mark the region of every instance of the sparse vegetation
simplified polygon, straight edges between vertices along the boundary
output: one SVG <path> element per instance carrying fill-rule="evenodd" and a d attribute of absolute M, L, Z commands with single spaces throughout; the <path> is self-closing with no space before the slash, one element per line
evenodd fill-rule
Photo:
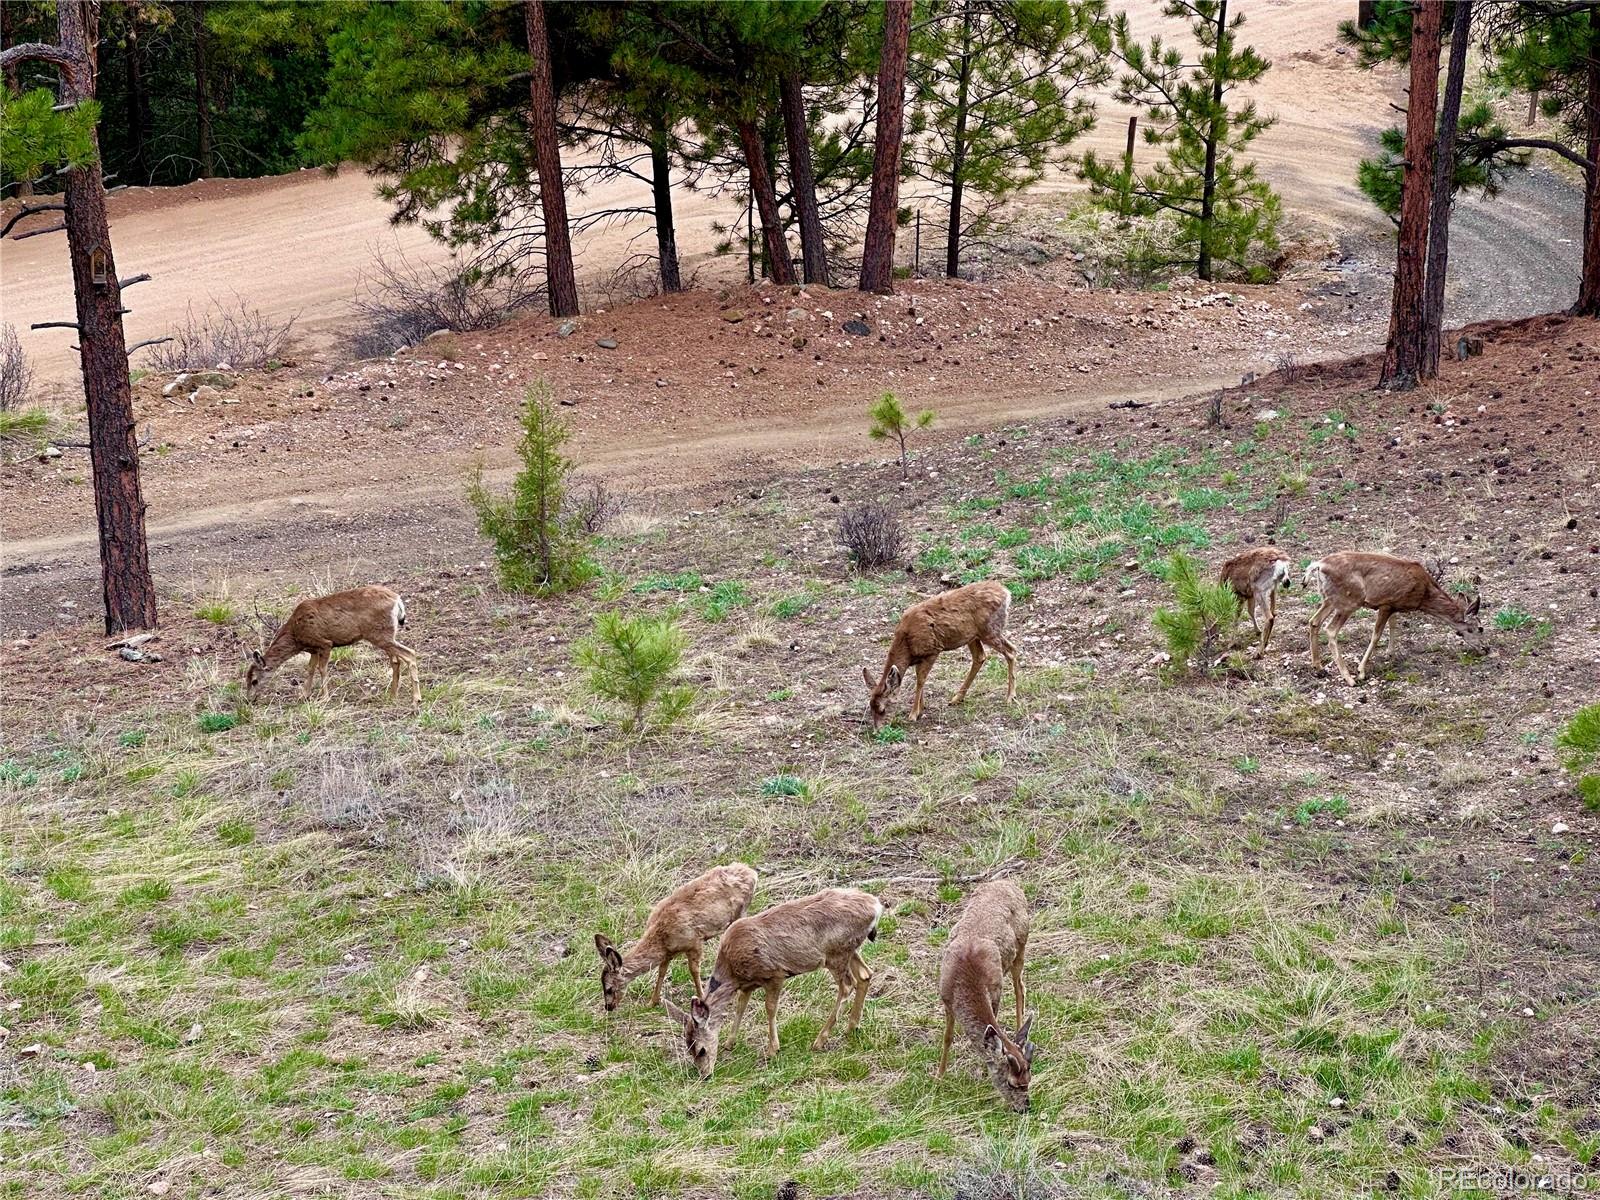
<path fill-rule="evenodd" d="M 283 358 L 295 321 L 293 317 L 281 322 L 268 317 L 236 295 L 231 305 L 214 299 L 198 314 L 191 302 L 185 320 L 171 331 L 173 340 L 149 348 L 150 364 L 162 371 L 256 369 Z"/>
<path fill-rule="evenodd" d="M 502 323 L 538 299 L 541 291 L 520 274 L 495 273 L 473 267 L 416 265 L 397 252 L 375 252 L 370 276 L 364 279 L 354 304 L 358 329 L 350 338 L 350 352 L 359 359 L 386 356 L 403 347 L 416 346 L 439 331 L 468 331 L 486 329 Z"/>
<path fill-rule="evenodd" d="M 694 700 L 694 688 L 675 683 L 688 639 L 673 621 L 664 618 L 628 617 L 614 611 L 597 615 L 592 635 L 577 645 L 574 662 L 584 671 L 589 690 L 600 699 L 621 704 L 627 712 L 626 729 L 642 729 L 646 711 L 654 707 L 656 722 L 663 727 L 673 724 L 685 714 Z"/>
<path fill-rule="evenodd" d="M 0 324 L 0 414 L 9 414 L 26 402 L 31 391 L 33 380 L 33 370 L 22 347 L 15 328 L 10 322 Z"/>
<path fill-rule="evenodd" d="M 860 569 L 874 569 L 888 565 L 898 560 L 904 550 L 905 538 L 898 514 L 888 506 L 874 500 L 863 504 L 847 508 L 841 513 L 838 524 L 838 540 L 848 551 L 854 564 Z"/>
<path fill-rule="evenodd" d="M 869 436 L 875 440 L 894 440 L 898 447 L 902 477 L 906 478 L 909 474 L 909 460 L 907 435 L 916 429 L 924 429 L 931 426 L 936 416 L 932 409 L 922 410 L 914 419 L 907 413 L 894 393 L 885 391 L 869 409 Z"/>
<path fill-rule="evenodd" d="M 557 412 L 548 385 L 542 382 L 527 390 L 521 421 L 523 433 L 516 450 L 522 463 L 508 495 L 498 496 L 488 490 L 480 463 L 468 480 L 467 498 L 477 516 L 479 531 L 493 542 L 500 584 L 509 591 L 548 594 L 571 590 L 588 581 L 597 571 L 589 556 L 587 508 L 581 508 L 577 519 L 568 511 L 568 482 L 573 466 L 561 450 L 572 434 Z"/>

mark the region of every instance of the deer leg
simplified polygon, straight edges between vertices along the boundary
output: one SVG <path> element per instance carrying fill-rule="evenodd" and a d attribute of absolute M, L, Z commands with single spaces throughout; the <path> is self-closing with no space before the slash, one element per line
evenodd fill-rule
<path fill-rule="evenodd" d="M 1349 614 L 1345 614 L 1334 619 L 1328 626 L 1328 639 L 1334 665 L 1339 675 L 1347 685 L 1354 686 L 1355 681 L 1343 661 L 1341 652 L 1338 642 L 1338 635 L 1347 621 Z"/>
<path fill-rule="evenodd" d="M 968 646 L 972 659 L 970 668 L 962 684 L 950 702 L 952 706 L 963 703 L 969 688 L 985 661 L 986 653 L 981 641 L 974 639 Z"/>
<path fill-rule="evenodd" d="M 768 1029 L 768 1042 L 766 1050 L 766 1057 L 773 1057 L 779 1052 L 779 1043 L 776 1024 L 776 1015 L 782 984 L 779 982 L 766 986 L 765 995 Z"/>
<path fill-rule="evenodd" d="M 942 1078 L 946 1070 L 948 1058 L 954 1034 L 955 1019 L 953 1009 L 946 1005 L 946 1018 L 941 1055 L 936 1077 Z"/>
<path fill-rule="evenodd" d="M 684 954 L 696 996 L 704 999 L 704 994 L 700 973 L 700 968 L 703 955 L 703 944 L 697 944 Z"/>
<path fill-rule="evenodd" d="M 1310 629 L 1310 653 L 1312 666 L 1315 671 L 1320 670 L 1322 665 L 1319 640 L 1322 625 L 1333 611 L 1334 607 L 1331 601 L 1324 600 L 1312 618 Z"/>
<path fill-rule="evenodd" d="M 1013 702 L 1015 693 L 1016 665 L 1016 651 L 1014 645 L 1002 636 L 998 640 L 998 644 L 995 648 L 1001 653 L 1007 663 L 1007 704 Z"/>
<path fill-rule="evenodd" d="M 391 678 L 386 697 L 387 702 L 395 701 L 401 682 L 402 660 L 398 655 L 391 652 L 390 662 L 391 670 Z"/>
<path fill-rule="evenodd" d="M 413 693 L 413 705 L 420 704 L 421 692 L 417 669 L 418 656 L 414 650 L 395 641 L 392 647 L 402 655 L 407 667 Z"/>
<path fill-rule="evenodd" d="M 730 1047 L 737 1041 L 745 1010 L 751 995 L 749 990 L 739 992 L 736 996 L 734 1018 L 730 1029 L 729 1042 Z"/>
<path fill-rule="evenodd" d="M 1239 608 L 1243 611 L 1247 611 L 1255 631 L 1259 633 L 1261 628 L 1257 616 L 1257 599 L 1253 594 L 1247 598 L 1239 597 Z"/>
<path fill-rule="evenodd" d="M 924 687 L 926 679 L 936 661 L 936 657 L 920 660 L 915 664 L 916 680 L 912 716 L 913 722 L 920 721 L 924 706 Z"/>
<path fill-rule="evenodd" d="M 660 1007 L 662 990 L 670 965 L 670 959 L 663 959 L 659 965 L 651 998 L 651 1007 Z"/>
<path fill-rule="evenodd" d="M 1014 995 L 1016 1020 L 1015 1029 L 1020 1029 L 1024 1020 L 1025 1010 L 1025 987 L 1023 979 L 1023 972 L 1024 960 L 1020 952 L 1014 961 L 1011 972 Z"/>
<path fill-rule="evenodd" d="M 836 995 L 833 1007 L 812 1045 L 812 1051 L 820 1051 L 824 1047 L 827 1036 L 836 1022 L 850 988 L 851 971 L 848 963 L 844 969 L 835 973 Z"/>
<path fill-rule="evenodd" d="M 1358 665 L 1357 674 L 1358 679 L 1366 679 L 1368 667 L 1390 616 L 1390 609 L 1378 610 L 1369 644 Z"/>
<path fill-rule="evenodd" d="M 1401 653 L 1401 623 L 1391 615 L 1391 619 L 1388 625 L 1388 649 L 1391 660 L 1397 660 Z"/>
<path fill-rule="evenodd" d="M 861 1021 L 872 973 L 858 949 L 852 956 L 850 964 L 851 973 L 855 980 L 856 990 L 850 1018 L 846 1030 L 847 1034 L 855 1030 Z"/>
<path fill-rule="evenodd" d="M 311 699 L 317 676 L 319 664 L 319 658 L 317 650 L 310 650 L 308 654 L 307 674 L 305 678 L 303 699 Z"/>

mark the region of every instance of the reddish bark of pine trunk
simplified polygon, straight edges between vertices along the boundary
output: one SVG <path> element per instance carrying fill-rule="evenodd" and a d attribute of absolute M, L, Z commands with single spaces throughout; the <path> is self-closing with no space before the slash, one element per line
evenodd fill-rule
<path fill-rule="evenodd" d="M 1433 155 L 1437 109 L 1442 5 L 1435 3 L 1419 4 L 1413 28 L 1403 187 L 1396 267 L 1389 332 L 1379 386 L 1403 390 L 1416 386 L 1422 365 L 1425 317 L 1425 271 L 1433 175 Z"/>
<path fill-rule="evenodd" d="M 545 227 L 547 284 L 550 313 L 555 316 L 576 316 L 579 310 L 559 148 L 548 37 L 543 0 L 524 0 L 525 21 L 531 64 L 530 76 L 531 126 L 535 163 L 540 185 L 540 198 Z"/>
<path fill-rule="evenodd" d="M 682 290 L 679 261 L 675 238 L 675 224 L 672 206 L 668 136 L 665 129 L 652 130 L 650 146 L 652 158 L 652 188 L 660 281 L 663 293 L 676 293 Z"/>
<path fill-rule="evenodd" d="M 1449 245 L 1449 228 L 1453 204 L 1454 182 L 1454 157 L 1472 16 L 1472 0 L 1457 0 L 1452 25 L 1450 55 L 1435 155 L 1429 226 L 1424 305 L 1424 343 L 1420 377 L 1430 379 L 1437 376 L 1440 355 Z"/>
<path fill-rule="evenodd" d="M 780 81 L 780 100 L 785 126 L 790 175 L 796 215 L 799 223 L 802 252 L 804 282 L 828 286 L 829 278 L 824 233 L 817 201 L 815 179 L 801 80 L 798 74 L 785 74 Z"/>
<path fill-rule="evenodd" d="M 98 154 L 95 162 L 65 174 L 66 227 L 76 300 L 81 366 L 84 381 L 102 571 L 106 633 L 156 627 L 156 597 L 149 566 L 135 424 L 116 271 L 112 253 Z M 63 102 L 82 102 L 93 98 L 89 7 L 81 0 L 61 0 L 57 7 L 60 46 L 77 61 L 61 70 Z M 103 283 L 95 283 L 96 259 L 102 254 Z"/>
<path fill-rule="evenodd" d="M 752 120 L 741 120 L 738 124 L 738 132 L 749 175 L 751 189 L 760 218 L 768 275 L 777 284 L 794 284 L 795 276 L 779 213 L 773 181 L 767 166 L 765 146 L 758 129 Z"/>
<path fill-rule="evenodd" d="M 198 146 L 201 178 L 212 178 L 215 173 L 211 107 L 206 49 L 208 40 L 205 19 L 205 2 L 197 0 L 190 8 L 194 25 L 193 55 L 196 91 Z"/>
<path fill-rule="evenodd" d="M 908 52 L 911 0 L 886 0 L 884 14 L 885 28 L 877 91 L 877 115 L 870 205 L 859 286 L 862 291 L 884 294 L 892 293 L 894 248 L 903 133 L 904 91 Z"/>
<path fill-rule="evenodd" d="M 1578 299 L 1572 310 L 1575 315 L 1600 317 L 1600 11 L 1589 9 L 1590 37 L 1586 79 L 1587 156 L 1590 164 L 1586 182 L 1585 199 L 1585 234 Z"/>

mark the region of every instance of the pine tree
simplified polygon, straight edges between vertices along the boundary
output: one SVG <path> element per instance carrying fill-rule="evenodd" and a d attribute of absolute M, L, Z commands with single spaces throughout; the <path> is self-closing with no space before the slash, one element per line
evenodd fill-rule
<path fill-rule="evenodd" d="M 1117 52 L 1126 68 L 1116 96 L 1146 110 L 1145 142 L 1166 150 L 1166 161 L 1131 179 L 1122 165 L 1087 153 L 1081 171 L 1096 196 L 1109 206 L 1128 206 L 1136 215 L 1174 214 L 1178 223 L 1179 265 L 1192 265 L 1200 279 L 1211 280 L 1219 262 L 1253 274 L 1261 254 L 1276 249 L 1280 200 L 1243 155 L 1253 140 L 1273 123 L 1251 101 L 1234 108 L 1229 93 L 1259 80 L 1271 65 L 1251 47 L 1236 41 L 1244 14 L 1228 17 L 1228 0 L 1167 0 L 1165 14 L 1189 22 L 1200 52 L 1192 62 L 1157 35 L 1146 46 L 1132 39 L 1125 14 L 1113 24 Z"/>
<path fill-rule="evenodd" d="M 1399 390 L 1413 388 L 1423 373 L 1425 345 L 1425 281 L 1433 180 L 1433 159 L 1436 131 L 1442 9 L 1439 5 L 1423 4 L 1415 16 L 1410 51 L 1410 82 L 1404 150 L 1405 158 L 1395 275 L 1388 338 L 1378 386 Z"/>
<path fill-rule="evenodd" d="M 90 453 L 98 527 L 106 633 L 156 627 L 156 597 L 149 562 L 137 442 L 123 322 L 122 290 L 114 262 L 95 127 L 99 114 L 94 98 L 98 6 L 85 0 L 57 0 L 57 42 L 22 44 L 0 51 L 0 68 L 40 62 L 57 68 L 63 114 L 38 113 L 33 121 L 5 96 L 4 143 L 30 145 L 31 167 L 62 160 L 66 167 L 60 200 L 25 206 L 21 212 L 62 211 L 74 288 L 76 321 L 71 323 L 78 339 L 89 429 Z"/>
<path fill-rule="evenodd" d="M 1049 165 L 1065 165 L 1067 144 L 1094 125 L 1094 104 L 1085 92 L 1109 79 L 1110 31 L 1102 0 L 1039 3 L 1035 0 L 939 0 L 920 21 L 911 59 L 910 165 L 913 173 L 938 185 L 947 197 L 946 274 L 957 276 L 962 238 L 985 225 L 993 207 L 1035 183 Z M 970 216 L 967 207 L 973 196 L 981 202 Z"/>
<path fill-rule="evenodd" d="M 859 287 L 862 291 L 889 294 L 892 290 L 895 231 L 898 220 L 898 201 L 904 129 L 904 97 L 910 36 L 911 0 L 884 0 L 884 30 L 876 96 L 877 106 L 871 200 L 864 245 Z"/>

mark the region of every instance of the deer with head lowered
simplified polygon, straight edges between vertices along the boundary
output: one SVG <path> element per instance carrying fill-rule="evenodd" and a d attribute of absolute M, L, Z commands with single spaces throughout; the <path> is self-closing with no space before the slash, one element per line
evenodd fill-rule
<path fill-rule="evenodd" d="M 986 647 L 1002 655 L 1007 665 L 1007 703 L 1015 697 L 1015 647 L 1004 637 L 1012 595 L 1003 583 L 982 581 L 936 595 L 907 609 L 896 626 L 883 670 L 876 682 L 866 667 L 862 675 L 870 691 L 869 713 L 874 731 L 886 722 L 889 698 L 899 686 L 906 671 L 915 668 L 916 686 L 911 716 L 914 721 L 922 718 L 924 682 L 942 652 L 966 647 L 973 656 L 969 672 L 950 704 L 962 704 L 969 688 L 986 659 Z"/>
<path fill-rule="evenodd" d="M 1395 614 L 1416 612 L 1438 617 L 1453 626 L 1459 634 L 1476 639 L 1482 632 L 1479 595 L 1466 602 L 1447 594 L 1433 573 L 1420 562 L 1382 553 L 1341 551 L 1309 564 L 1304 574 L 1305 587 L 1320 592 L 1323 601 L 1311 621 L 1310 648 L 1313 669 L 1321 669 L 1319 636 L 1325 622 L 1334 665 L 1345 684 L 1352 685 L 1366 677 L 1368 666 L 1385 628 Z M 1351 614 L 1365 607 L 1377 613 L 1371 638 L 1353 679 L 1343 661 L 1337 638 Z M 1390 628 L 1390 652 L 1398 653 L 1398 624 Z"/>
<path fill-rule="evenodd" d="M 946 1018 L 942 1052 L 937 1075 L 943 1077 L 957 1024 L 986 1063 L 995 1089 L 1014 1112 L 1027 1111 L 1035 1046 L 1028 1040 L 1033 1018 L 1025 1015 L 1025 993 L 1022 975 L 1030 922 L 1029 907 L 1020 886 L 1010 880 L 987 882 L 972 895 L 951 933 L 941 961 L 940 992 Z M 1007 1034 L 996 1012 L 1001 998 L 1002 978 L 1008 974 L 1012 981 L 1016 1022 L 1014 1034 Z"/>
<path fill-rule="evenodd" d="M 663 985 L 672 957 L 684 955 L 697 997 L 704 997 L 700 975 L 704 941 L 723 932 L 734 921 L 743 916 L 753 895 L 758 873 L 743 863 L 714 867 L 670 893 L 651 909 L 642 935 L 624 954 L 602 933 L 595 933 L 595 944 L 602 961 L 602 993 L 606 1011 L 615 1011 L 631 980 L 655 967 L 657 973 L 650 1005 L 659 1006 Z"/>
<path fill-rule="evenodd" d="M 729 1045 L 735 1043 L 750 995 L 757 989 L 764 989 L 768 1029 L 765 1058 L 779 1052 L 776 1015 L 781 989 L 788 979 L 825 967 L 835 978 L 837 992 L 834 1006 L 813 1043 L 813 1050 L 821 1050 L 853 987 L 855 993 L 846 1034 L 859 1024 L 872 974 L 860 951 L 866 942 L 874 939 L 884 906 L 877 898 L 861 890 L 836 888 L 786 902 L 734 922 L 723 935 L 705 997 L 692 1000 L 687 1011 L 665 1000 L 667 1014 L 682 1025 L 686 1046 L 702 1079 L 711 1077 L 717 1061 L 720 1030 L 732 1011 Z"/>
<path fill-rule="evenodd" d="M 1220 569 L 1218 580 L 1233 590 L 1240 612 L 1247 610 L 1253 625 L 1260 636 L 1260 642 L 1254 653 L 1257 658 L 1266 652 L 1276 617 L 1278 589 L 1289 587 L 1291 577 L 1291 559 L 1276 546 L 1261 546 L 1245 551 L 1227 560 Z M 1265 626 L 1257 617 L 1258 608 Z"/>
<path fill-rule="evenodd" d="M 405 604 L 395 590 L 375 584 L 301 601 L 280 626 L 257 614 L 270 637 L 264 648 L 250 652 L 245 683 L 247 698 L 254 702 L 266 677 L 285 663 L 303 652 L 311 656 L 304 687 L 307 698 L 320 677 L 322 699 L 328 695 L 328 665 L 332 649 L 365 641 L 387 657 L 393 670 L 387 699 L 392 700 L 398 695 L 403 667 L 409 673 L 414 703 L 420 703 L 421 693 L 416 667 L 417 654 L 397 640 L 406 618 Z"/>

